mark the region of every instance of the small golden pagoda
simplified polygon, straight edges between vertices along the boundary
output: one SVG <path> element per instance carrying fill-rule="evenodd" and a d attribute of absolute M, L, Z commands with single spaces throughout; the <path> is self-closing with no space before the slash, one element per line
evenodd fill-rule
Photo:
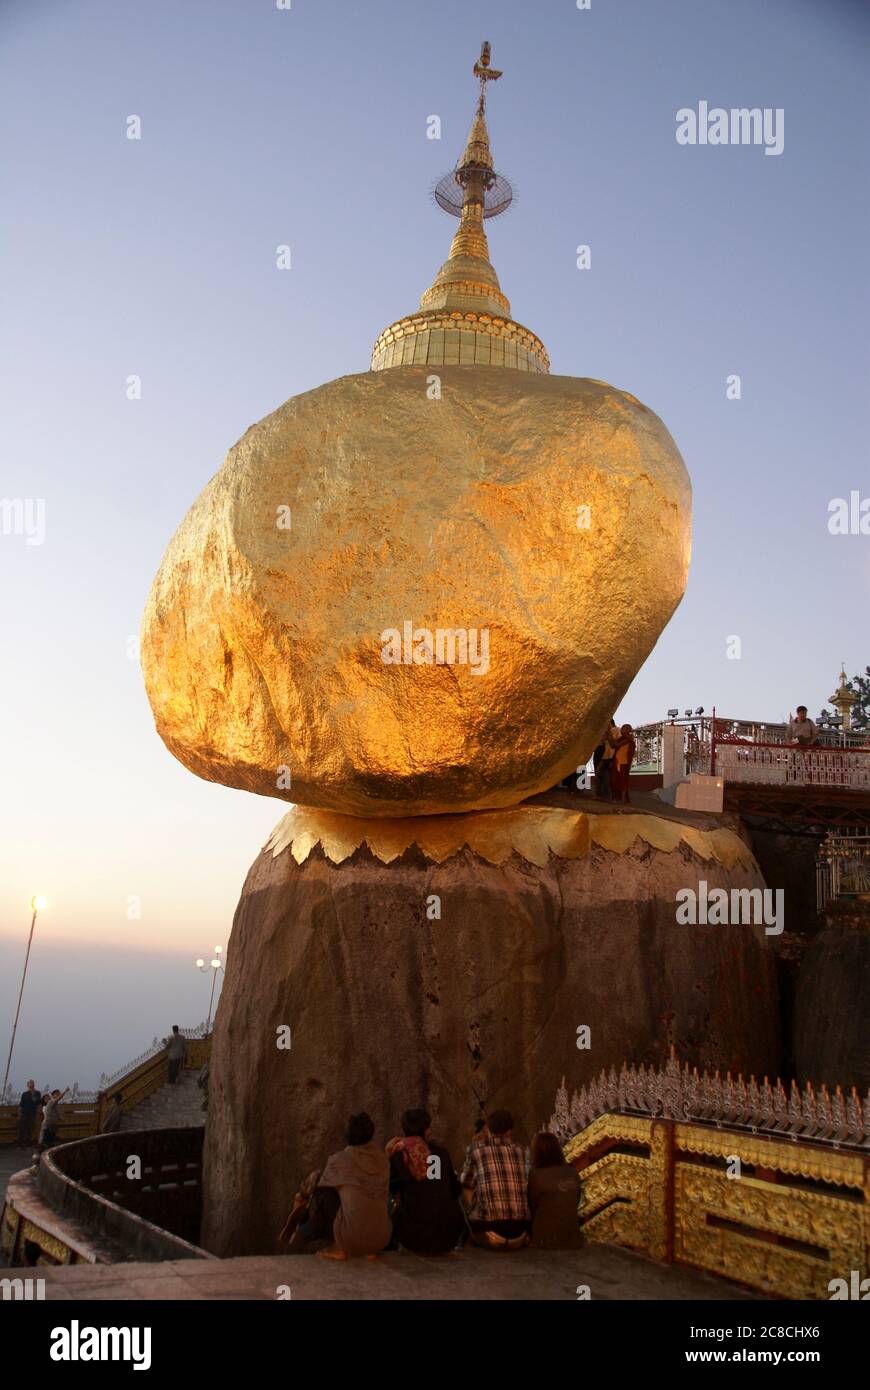
<path fill-rule="evenodd" d="M 372 370 L 411 365 L 481 365 L 513 368 L 530 372 L 549 372 L 549 357 L 538 336 L 511 318 L 511 307 L 491 263 L 484 221 L 505 212 L 513 199 L 509 180 L 494 170 L 485 113 L 486 84 L 503 74 L 490 66 L 490 44 L 484 43 L 473 71 L 480 84 L 478 104 L 463 154 L 453 171 L 445 176 L 435 188 L 435 200 L 443 210 L 461 220 L 447 259 L 421 298 L 419 312 L 399 319 L 382 332 L 375 343 L 371 361 Z"/>
<path fill-rule="evenodd" d="M 831 704 L 836 708 L 841 718 L 841 731 L 847 731 L 851 729 L 851 712 L 854 705 L 858 702 L 858 698 L 848 686 L 846 673 L 843 665 L 839 678 L 839 687 L 829 699 Z"/>

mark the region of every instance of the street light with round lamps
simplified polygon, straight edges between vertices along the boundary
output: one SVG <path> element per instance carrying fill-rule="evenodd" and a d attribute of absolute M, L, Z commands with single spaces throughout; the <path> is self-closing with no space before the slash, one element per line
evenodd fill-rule
<path fill-rule="evenodd" d="M 34 931 L 38 913 L 47 909 L 47 900 L 41 894 L 35 894 L 30 901 L 32 916 L 24 966 L 17 1004 L 2 1090 L 0 1090 L 0 1096 L 6 1096 L 10 1068 L 24 987 Z"/>
<path fill-rule="evenodd" d="M 202 973 L 212 972 L 212 981 L 208 1017 L 206 1027 L 206 1037 L 210 1030 L 211 1017 L 217 974 L 223 968 L 222 953 L 224 948 L 220 945 L 214 945 L 214 956 L 208 966 L 202 958 L 196 960 L 195 964 Z"/>

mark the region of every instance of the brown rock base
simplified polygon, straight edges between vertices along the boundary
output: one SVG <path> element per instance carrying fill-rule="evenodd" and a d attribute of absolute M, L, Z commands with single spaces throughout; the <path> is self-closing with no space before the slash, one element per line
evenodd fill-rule
<path fill-rule="evenodd" d="M 476 1117 L 497 1106 L 514 1111 L 518 1135 L 526 1140 L 547 1120 L 562 1075 L 572 1087 L 623 1061 L 661 1063 L 674 1043 L 681 1061 L 774 1076 L 778 1068 L 778 1016 L 772 941 L 760 927 L 677 925 L 674 894 L 705 879 L 710 887 L 763 887 L 759 870 L 742 846 L 730 866 L 679 842 L 668 853 L 638 837 L 621 853 L 591 841 L 581 855 L 532 864 L 515 851 L 495 864 L 465 846 L 436 863 L 415 844 L 385 863 L 363 843 L 339 863 L 327 858 L 319 841 L 307 847 L 299 863 L 290 848 L 262 851 L 249 872 L 235 916 L 213 1046 L 205 1158 L 205 1202 L 201 1244 L 220 1255 L 272 1252 L 298 1180 L 343 1144 L 343 1127 L 351 1111 L 368 1110 L 381 1143 L 396 1133 L 403 1109 L 424 1104 L 433 1115 L 433 1131 L 459 1163 Z M 290 1028 L 291 1048 L 278 1047 L 281 1026 Z M 590 1028 L 589 1049 L 578 1048 L 578 1030 Z"/>
<path fill-rule="evenodd" d="M 870 1088 L 870 1033 L 867 1016 L 867 1002 L 870 997 L 870 901 L 844 900 L 829 905 L 823 930 L 814 938 L 803 959 L 797 986 L 795 1017 L 795 1046 L 796 1070 L 800 1083 L 825 1084 L 831 1088 L 839 1085 L 847 1092 L 853 1085 L 862 1093 Z"/>

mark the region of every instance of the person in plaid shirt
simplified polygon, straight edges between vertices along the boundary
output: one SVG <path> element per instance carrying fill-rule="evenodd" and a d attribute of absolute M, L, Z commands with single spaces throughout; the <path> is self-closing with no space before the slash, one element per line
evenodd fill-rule
<path fill-rule="evenodd" d="M 471 1234 L 476 1243 L 496 1247 L 518 1248 L 528 1241 L 530 1214 L 527 1199 L 528 1171 L 525 1151 L 511 1139 L 514 1121 L 510 1111 L 494 1111 L 488 1118 L 488 1136 L 482 1141 L 469 1147 L 461 1179 Z"/>

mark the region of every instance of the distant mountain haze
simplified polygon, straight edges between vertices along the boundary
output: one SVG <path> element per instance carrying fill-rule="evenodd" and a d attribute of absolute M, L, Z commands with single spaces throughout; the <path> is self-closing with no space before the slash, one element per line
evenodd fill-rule
<path fill-rule="evenodd" d="M 212 975 L 198 972 L 192 955 L 40 940 L 32 949 L 10 1075 L 16 1089 L 21 1091 L 31 1076 L 38 1085 L 63 1088 L 78 1082 L 82 1089 L 96 1089 L 102 1072 L 112 1073 L 145 1051 L 154 1038 L 168 1035 L 173 1024 L 189 1028 L 206 1020 Z M 0 1083 L 5 1068 L 26 943 L 0 937 Z M 214 994 L 217 1000 L 222 982 L 221 971 Z"/>

